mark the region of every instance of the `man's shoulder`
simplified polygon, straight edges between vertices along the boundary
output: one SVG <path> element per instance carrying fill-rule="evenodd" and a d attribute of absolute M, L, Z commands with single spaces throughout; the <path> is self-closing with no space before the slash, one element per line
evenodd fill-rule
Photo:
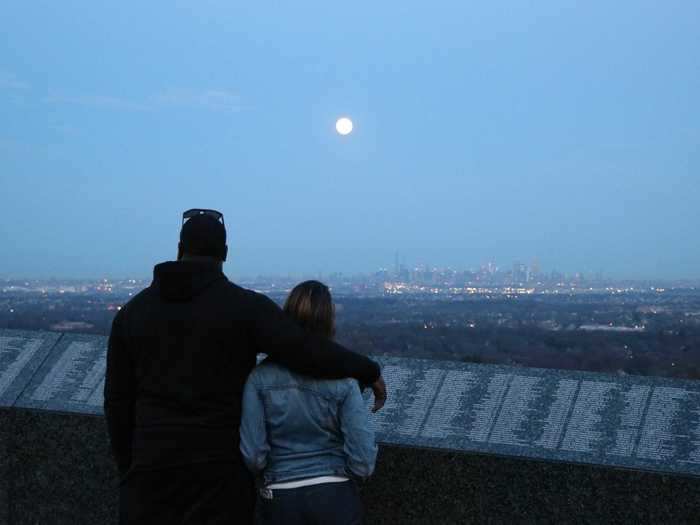
<path fill-rule="evenodd" d="M 149 300 L 151 296 L 152 292 L 152 285 L 150 285 L 143 289 L 138 292 L 127 301 L 118 308 L 118 311 L 115 317 L 121 319 L 128 315 L 132 311 L 137 310 L 139 305 Z"/>
<path fill-rule="evenodd" d="M 227 279 L 225 282 L 224 286 L 226 290 L 234 294 L 243 300 L 249 301 L 253 303 L 261 304 L 271 300 L 266 295 L 251 289 L 246 288 Z"/>
<path fill-rule="evenodd" d="M 257 316 L 264 315 L 268 312 L 271 305 L 275 304 L 271 299 L 260 293 L 243 287 L 227 279 L 222 279 L 216 286 L 218 290 L 209 300 L 222 305 L 235 305 L 236 309 L 249 315 Z M 159 304 L 164 301 L 159 295 L 157 290 L 152 284 L 143 289 L 119 307 L 118 317 L 125 320 L 134 315 L 138 317 L 144 309 L 149 309 L 154 304 Z"/>

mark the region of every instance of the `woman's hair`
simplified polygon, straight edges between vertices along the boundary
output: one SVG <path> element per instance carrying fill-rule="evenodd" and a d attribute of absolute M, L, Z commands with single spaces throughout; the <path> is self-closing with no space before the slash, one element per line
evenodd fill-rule
<path fill-rule="evenodd" d="M 331 338 L 335 336 L 335 311 L 330 292 L 327 286 L 320 282 L 312 280 L 299 283 L 290 293 L 285 302 L 283 310 L 288 315 L 308 332 Z"/>

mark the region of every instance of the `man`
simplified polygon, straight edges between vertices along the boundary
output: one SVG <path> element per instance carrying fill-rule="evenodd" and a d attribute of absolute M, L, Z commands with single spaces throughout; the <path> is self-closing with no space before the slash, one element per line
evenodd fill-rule
<path fill-rule="evenodd" d="M 255 497 L 252 478 L 245 468 L 238 448 L 242 392 L 247 376 L 256 364 L 256 353 L 266 353 L 293 371 L 319 378 L 351 377 L 372 386 L 376 400 L 374 411 L 382 407 L 387 396 L 378 364 L 325 338 L 309 335 L 285 316 L 271 299 L 231 283 L 221 271 L 227 256 L 226 231 L 221 212 L 195 209 L 184 212 L 177 260 L 155 265 L 153 283 L 130 300 L 115 316 L 108 344 L 104 407 L 110 441 L 120 477 L 120 524 L 252 524 Z"/>

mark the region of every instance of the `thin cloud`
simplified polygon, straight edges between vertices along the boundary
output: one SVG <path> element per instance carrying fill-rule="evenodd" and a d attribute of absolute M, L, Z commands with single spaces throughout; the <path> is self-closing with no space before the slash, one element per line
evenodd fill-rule
<path fill-rule="evenodd" d="M 126 99 L 112 96 L 98 95 L 89 95 L 71 96 L 53 95 L 46 98 L 46 102 L 50 103 L 69 104 L 105 109 L 115 110 L 142 111 L 151 109 L 148 105 L 136 102 Z"/>
<path fill-rule="evenodd" d="M 225 111 L 240 111 L 242 108 L 240 96 L 235 92 L 224 90 L 211 89 L 203 91 L 181 90 L 171 90 L 158 95 L 155 99 L 158 104 L 166 106 L 173 106 Z"/>
<path fill-rule="evenodd" d="M 149 97 L 142 101 L 106 95 L 83 95 L 75 96 L 53 95 L 46 98 L 45 102 L 59 104 L 71 104 L 102 109 L 132 111 L 152 111 L 166 107 L 177 108 L 203 109 L 213 111 L 224 111 L 235 112 L 243 109 L 240 96 L 234 92 L 226 90 L 212 89 L 200 91 L 179 89 L 173 89 L 154 96 Z"/>
<path fill-rule="evenodd" d="M 25 90 L 30 88 L 29 84 L 20 80 L 17 76 L 11 73 L 4 71 L 0 71 L 0 89 L 19 90 Z"/>

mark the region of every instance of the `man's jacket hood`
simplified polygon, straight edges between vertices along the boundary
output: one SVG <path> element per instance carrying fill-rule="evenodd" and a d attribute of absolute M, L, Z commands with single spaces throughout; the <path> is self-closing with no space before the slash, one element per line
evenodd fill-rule
<path fill-rule="evenodd" d="M 163 300 L 173 302 L 179 302 L 188 301 L 199 294 L 213 283 L 226 278 L 220 268 L 218 263 L 205 261 L 169 261 L 155 265 L 154 270 L 153 286 Z"/>

